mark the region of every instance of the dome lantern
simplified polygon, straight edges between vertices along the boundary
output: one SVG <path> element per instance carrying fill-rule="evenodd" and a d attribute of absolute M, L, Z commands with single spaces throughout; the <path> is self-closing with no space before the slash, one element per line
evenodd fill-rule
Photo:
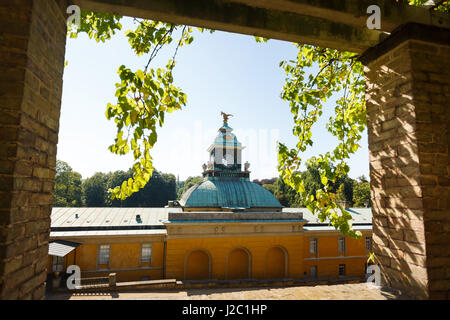
<path fill-rule="evenodd" d="M 248 172 L 242 172 L 242 151 L 245 147 L 239 142 L 236 136 L 232 133 L 233 129 L 228 124 L 228 117 L 233 116 L 230 114 L 226 114 L 222 112 L 224 119 L 223 125 L 219 128 L 218 132 L 219 132 L 214 141 L 207 150 L 210 156 L 209 161 L 203 173 L 204 176 L 219 176 L 217 175 L 229 176 L 234 175 L 240 177 L 248 177 Z"/>
<path fill-rule="evenodd" d="M 202 183 L 194 185 L 183 194 L 180 201 L 180 205 L 185 209 L 209 210 L 213 209 L 222 211 L 233 210 L 247 210 L 280 211 L 282 206 L 272 193 L 260 185 L 251 182 L 249 177 L 250 173 L 249 169 L 250 165 L 247 161 L 242 171 L 242 151 L 244 148 L 237 138 L 232 132 L 233 130 L 228 124 L 228 118 L 233 115 L 222 113 L 224 118 L 223 125 L 219 128 L 219 132 L 214 141 L 208 149 L 210 159 L 208 163 L 203 165 L 203 175 L 204 179 Z"/>

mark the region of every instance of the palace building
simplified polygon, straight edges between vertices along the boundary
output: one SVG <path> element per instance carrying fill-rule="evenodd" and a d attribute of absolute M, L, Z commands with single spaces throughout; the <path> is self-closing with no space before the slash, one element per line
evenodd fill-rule
<path fill-rule="evenodd" d="M 100 277 L 115 272 L 119 281 L 170 279 L 185 280 L 314 279 L 364 278 L 368 254 L 371 249 L 372 221 L 371 210 L 367 208 L 347 208 L 353 217 L 353 227 L 363 233 L 362 239 L 354 239 L 344 236 L 326 223 L 322 223 L 305 208 L 284 208 L 271 192 L 250 180 L 249 162 L 242 164 L 242 145 L 238 140 L 228 122 L 229 115 L 222 113 L 224 120 L 212 145 L 208 148 L 209 160 L 203 167 L 203 181 L 187 190 L 179 202 L 172 200 L 166 208 L 54 208 L 51 217 L 48 273 L 64 272 L 69 265 L 79 265 L 83 277 Z"/>

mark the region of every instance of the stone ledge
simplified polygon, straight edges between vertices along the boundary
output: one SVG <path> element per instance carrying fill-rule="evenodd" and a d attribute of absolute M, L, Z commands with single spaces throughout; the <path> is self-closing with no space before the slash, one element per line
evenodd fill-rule
<path fill-rule="evenodd" d="M 375 46 L 368 49 L 363 53 L 359 59 L 364 65 L 367 65 L 376 59 L 408 40 L 418 40 L 433 43 L 440 45 L 450 45 L 450 30 L 446 28 L 442 28 L 426 25 L 415 23 L 406 23 L 408 24 L 402 25 L 393 31 L 389 37 Z"/>
<path fill-rule="evenodd" d="M 205 212 L 169 212 L 168 215 L 169 222 L 186 221 L 213 220 L 222 220 L 225 222 L 228 220 L 287 220 L 303 220 L 303 212 L 253 212 L 249 211 L 245 212 Z"/>

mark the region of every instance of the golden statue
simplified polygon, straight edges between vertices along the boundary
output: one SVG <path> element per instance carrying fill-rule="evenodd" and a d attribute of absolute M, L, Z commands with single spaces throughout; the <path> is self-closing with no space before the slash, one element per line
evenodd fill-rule
<path fill-rule="evenodd" d="M 221 112 L 221 114 L 223 117 L 223 119 L 224 123 L 228 123 L 228 118 L 234 116 L 231 114 L 227 114 L 223 112 Z"/>

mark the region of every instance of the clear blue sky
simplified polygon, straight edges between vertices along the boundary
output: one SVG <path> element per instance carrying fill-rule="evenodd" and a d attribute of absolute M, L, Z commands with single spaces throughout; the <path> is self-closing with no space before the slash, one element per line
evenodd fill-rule
<path fill-rule="evenodd" d="M 201 174 L 201 165 L 208 160 L 207 149 L 214 139 L 222 121 L 220 110 L 234 115 L 229 122 L 238 138 L 246 147 L 243 153 L 243 160 L 251 163 L 251 180 L 278 176 L 276 168 L 277 164 L 276 144 L 277 140 L 294 147 L 296 139 L 292 134 L 293 122 L 288 103 L 279 98 L 285 75 L 279 65 L 280 61 L 295 58 L 297 51 L 291 43 L 274 40 L 262 44 L 255 41 L 253 37 L 217 31 L 213 34 L 195 32 L 192 45 L 180 48 L 174 73 L 175 83 L 187 94 L 188 102 L 184 109 L 167 115 L 165 125 L 158 130 L 159 140 L 152 152 L 155 168 L 163 172 L 179 175 L 181 180 Z M 116 130 L 114 122 L 106 120 L 105 113 L 107 103 L 115 103 L 115 84 L 118 80 L 117 70 L 122 63 L 133 70 L 143 69 L 147 60 L 146 56 L 136 57 L 122 32 L 133 27 L 131 19 L 123 19 L 123 30 L 106 43 L 97 43 L 83 35 L 76 39 L 68 39 L 66 50 L 68 65 L 65 70 L 58 150 L 57 158 L 67 162 L 86 179 L 96 172 L 105 172 L 128 169 L 133 163 L 132 155 L 119 156 L 108 152 L 108 146 L 113 143 Z M 330 102 L 313 131 L 314 146 L 305 154 L 305 158 L 332 150 L 338 141 L 327 132 L 325 124 L 335 108 Z M 369 171 L 368 160 L 367 135 L 363 134 L 362 148 L 350 161 L 350 176 L 354 178 L 363 174 L 367 176 Z M 162 49 L 153 66 L 164 65 L 173 54 L 173 48 Z"/>

